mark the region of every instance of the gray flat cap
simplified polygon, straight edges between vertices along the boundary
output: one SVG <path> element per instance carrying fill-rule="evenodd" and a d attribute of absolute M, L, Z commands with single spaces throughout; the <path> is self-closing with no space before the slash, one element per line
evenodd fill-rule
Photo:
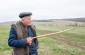
<path fill-rule="evenodd" d="M 23 12 L 19 14 L 19 17 L 22 18 L 26 16 L 31 16 L 33 14 L 30 12 Z"/>

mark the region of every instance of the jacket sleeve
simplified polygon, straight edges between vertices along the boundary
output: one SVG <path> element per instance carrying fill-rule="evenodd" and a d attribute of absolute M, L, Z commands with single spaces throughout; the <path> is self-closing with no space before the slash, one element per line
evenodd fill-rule
<path fill-rule="evenodd" d="M 10 31 L 10 32 L 8 40 L 8 45 L 12 47 L 18 47 L 25 48 L 26 46 L 26 39 L 17 39 L 17 36 L 15 31 L 12 25 Z"/>

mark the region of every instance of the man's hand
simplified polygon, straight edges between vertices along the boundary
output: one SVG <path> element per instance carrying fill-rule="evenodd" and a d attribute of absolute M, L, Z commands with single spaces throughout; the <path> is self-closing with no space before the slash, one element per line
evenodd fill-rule
<path fill-rule="evenodd" d="M 27 43 L 27 44 L 31 45 L 33 38 L 32 37 L 28 37 L 27 39 L 26 37 Z"/>

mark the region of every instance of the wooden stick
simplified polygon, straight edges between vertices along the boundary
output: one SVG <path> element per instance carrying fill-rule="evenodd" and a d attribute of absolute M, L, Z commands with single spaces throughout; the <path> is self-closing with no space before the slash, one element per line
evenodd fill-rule
<path fill-rule="evenodd" d="M 33 37 L 33 39 L 38 38 L 40 38 L 44 36 L 47 36 L 55 34 L 59 34 L 66 31 L 73 30 L 75 28 L 69 28 L 71 29 L 67 29 L 62 31 L 51 33 L 42 35 L 35 37 Z"/>

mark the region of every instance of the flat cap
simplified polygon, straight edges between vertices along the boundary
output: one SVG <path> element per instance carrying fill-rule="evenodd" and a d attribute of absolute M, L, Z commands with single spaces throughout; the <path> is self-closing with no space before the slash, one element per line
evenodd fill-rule
<path fill-rule="evenodd" d="M 23 12 L 19 14 L 19 17 L 22 18 L 26 16 L 31 16 L 33 14 L 30 12 Z"/>

